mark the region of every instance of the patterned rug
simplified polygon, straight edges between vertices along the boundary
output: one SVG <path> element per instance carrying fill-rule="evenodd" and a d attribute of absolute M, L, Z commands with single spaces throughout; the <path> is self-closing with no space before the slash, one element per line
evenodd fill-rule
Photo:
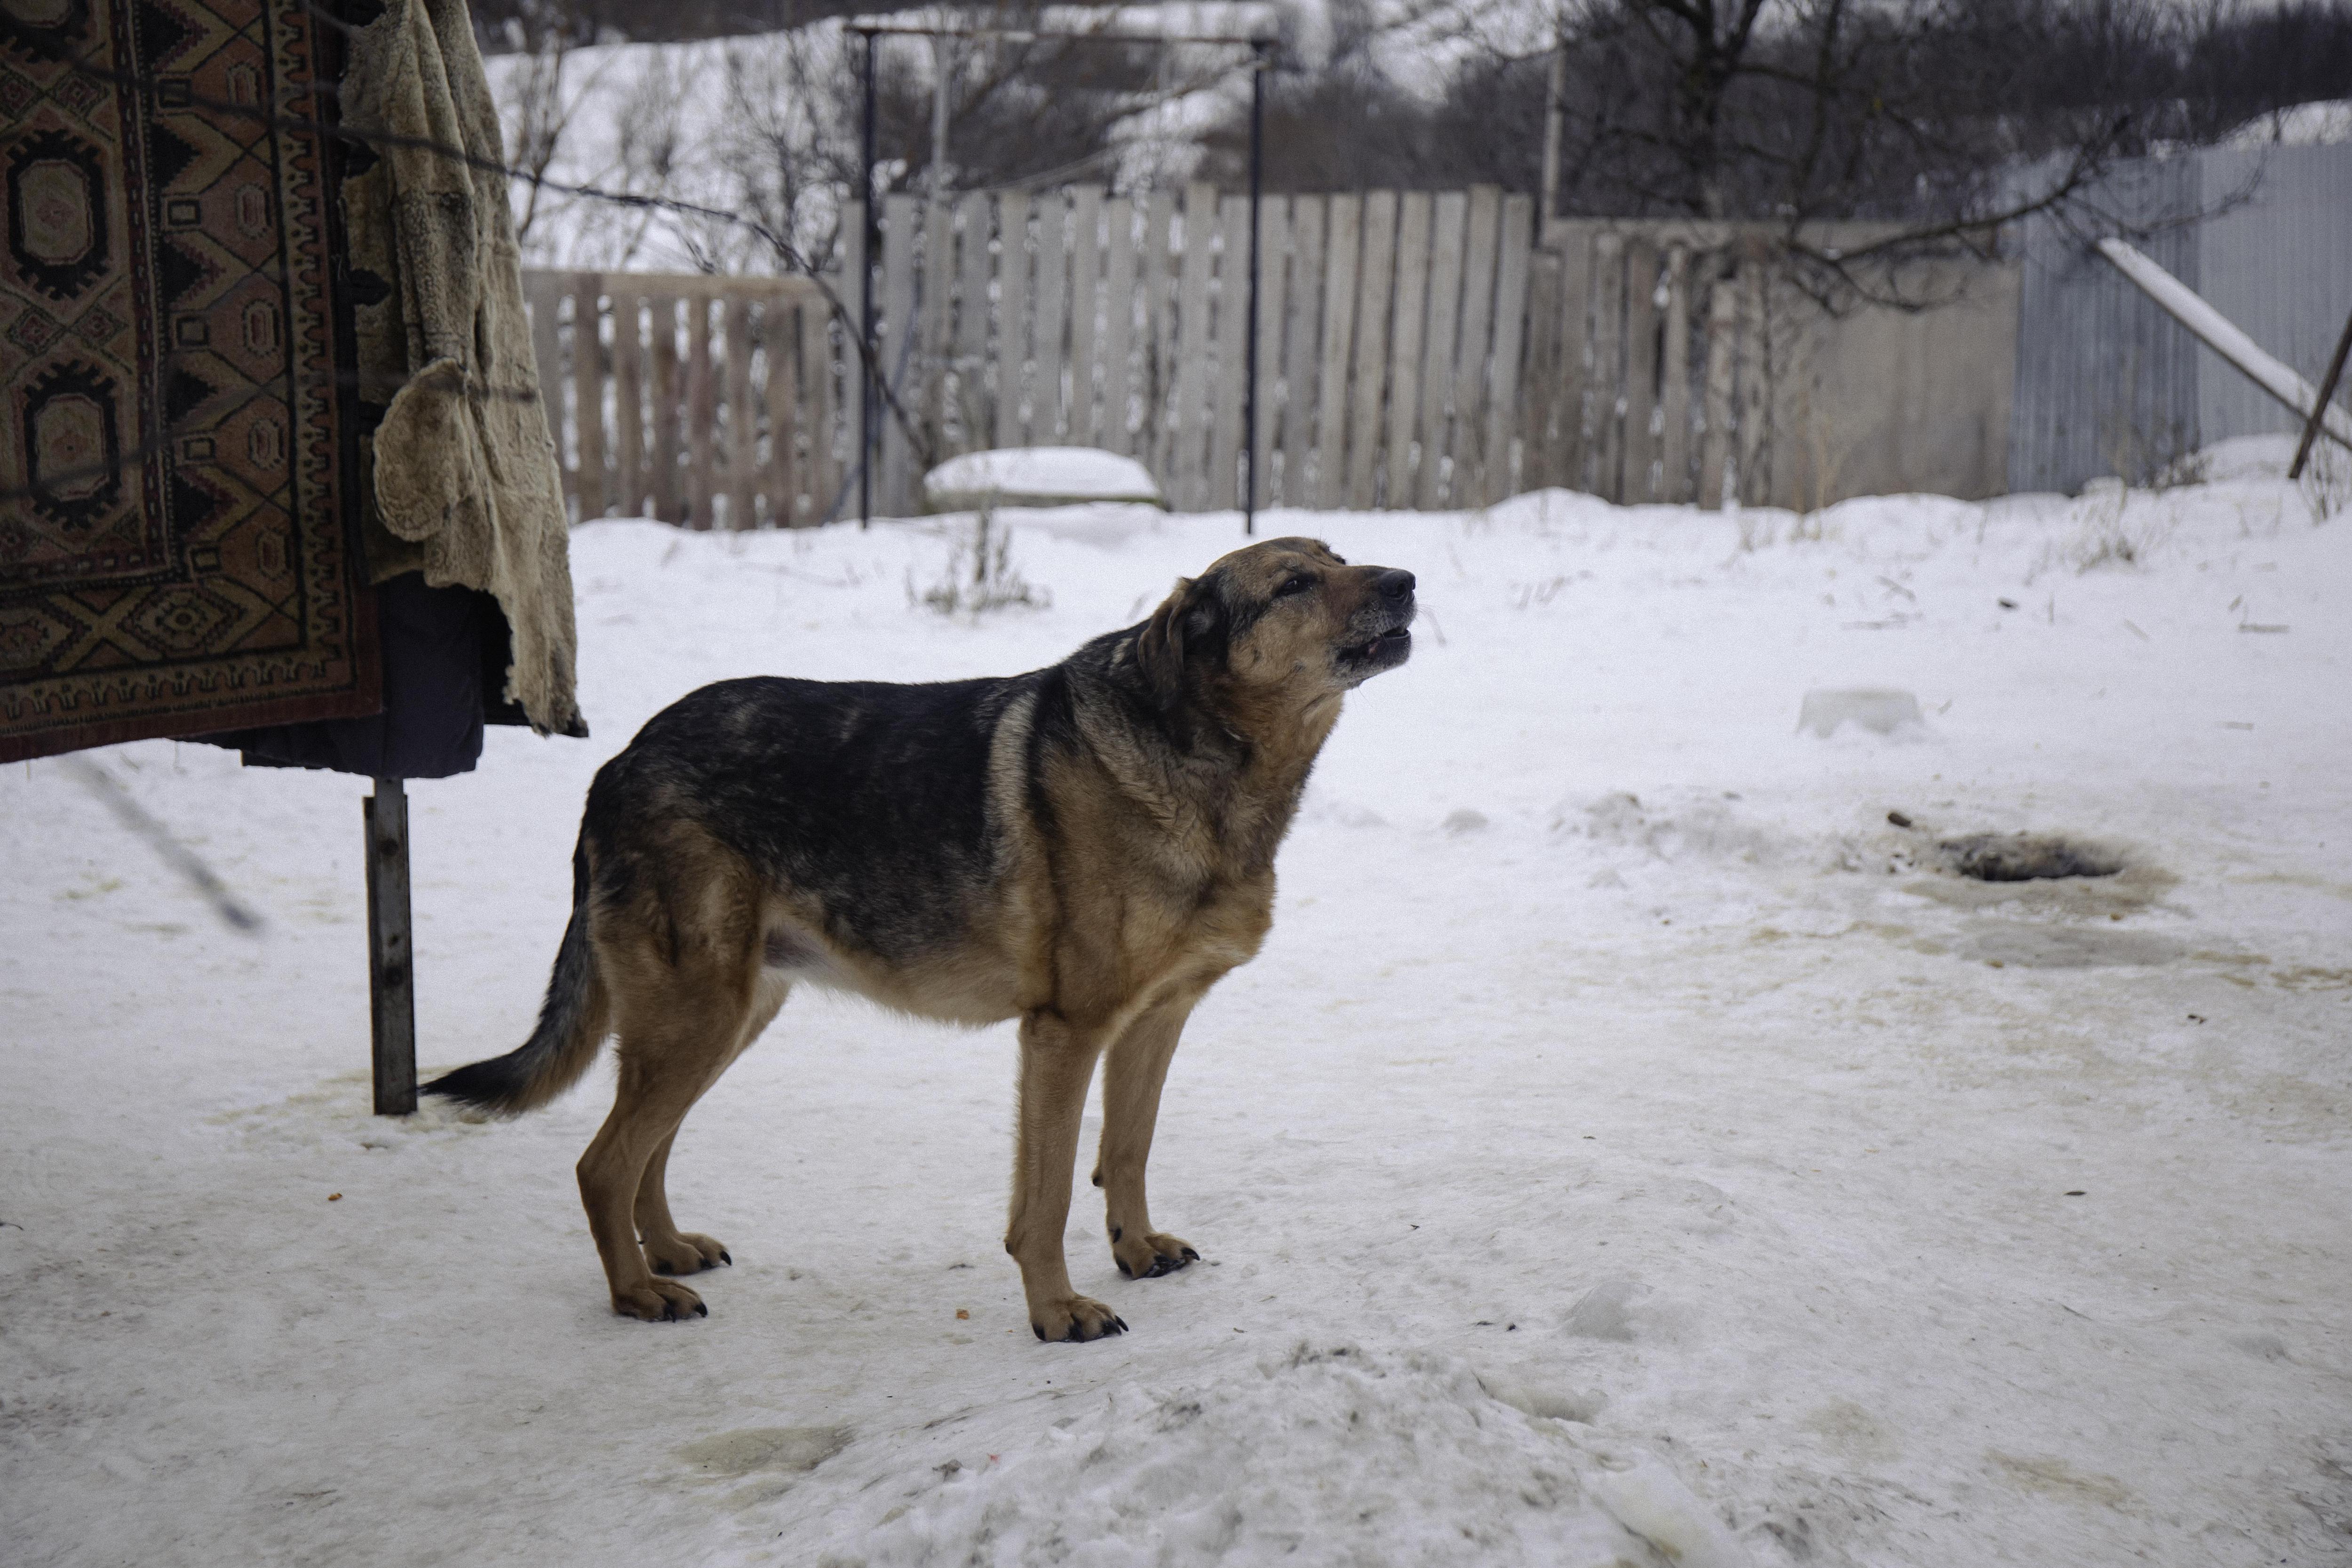
<path fill-rule="evenodd" d="M 268 123 L 264 105 L 297 120 L 310 115 L 322 26 L 302 0 L 0 0 L 0 187 L 6 225 L 0 262 L 0 761 L 120 741 L 373 712 L 378 705 L 372 609 L 344 512 L 344 452 L 338 422 L 338 334 L 329 299 L 331 204 L 321 138 Z"/>

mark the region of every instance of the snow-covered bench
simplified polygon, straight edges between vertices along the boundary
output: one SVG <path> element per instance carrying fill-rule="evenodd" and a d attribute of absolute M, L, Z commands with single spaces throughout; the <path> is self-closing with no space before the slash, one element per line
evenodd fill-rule
<path fill-rule="evenodd" d="M 1166 500 L 1147 469 L 1131 458 L 1103 450 L 1082 447 L 1034 447 L 976 452 L 952 458 L 933 468 L 922 481 L 926 509 L 934 513 L 972 510 L 986 507 L 1042 507 L 1108 502 L 1143 503 L 1165 508 Z"/>

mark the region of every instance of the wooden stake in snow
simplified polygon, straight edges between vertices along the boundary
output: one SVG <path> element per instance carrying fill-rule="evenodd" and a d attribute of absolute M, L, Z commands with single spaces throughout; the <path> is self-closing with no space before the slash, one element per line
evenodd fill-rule
<path fill-rule="evenodd" d="M 374 1110 L 377 1114 L 405 1115 L 416 1110 L 415 1041 L 407 804 L 402 779 L 379 778 L 373 794 L 362 800 L 367 843 L 366 875 L 371 982 Z"/>
<path fill-rule="evenodd" d="M 2300 417 L 2308 420 L 2319 410 L 2324 434 L 2352 449 L 2352 415 L 2323 404 L 2318 392 L 2292 368 L 2262 350 L 2247 334 L 2149 257 L 2123 241 L 2111 238 L 2098 242 L 2099 252 L 2161 307 L 2207 345 Z"/>

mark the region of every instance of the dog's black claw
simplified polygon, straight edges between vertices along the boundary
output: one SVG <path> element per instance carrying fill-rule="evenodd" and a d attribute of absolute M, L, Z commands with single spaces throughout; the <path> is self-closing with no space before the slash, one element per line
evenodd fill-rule
<path fill-rule="evenodd" d="M 698 1317 L 706 1318 L 709 1315 L 707 1304 L 697 1302 L 695 1310 Z"/>
<path fill-rule="evenodd" d="M 1115 1317 L 1113 1320 L 1117 1332 L 1123 1333 L 1128 1332 L 1129 1327 L 1122 1319 Z"/>
<path fill-rule="evenodd" d="M 1128 1264 L 1122 1260 L 1115 1258 L 1115 1262 L 1123 1277 L 1133 1279 L 1132 1271 Z"/>
<path fill-rule="evenodd" d="M 1193 1260 L 1198 1260 L 1201 1255 L 1193 1249 L 1188 1246 L 1183 1249 L 1183 1257 L 1187 1261 Z"/>
<path fill-rule="evenodd" d="M 1039 1342 L 1044 1343 L 1046 1337 L 1042 1325 L 1033 1322 L 1033 1331 Z"/>
<path fill-rule="evenodd" d="M 722 1249 L 721 1257 L 721 1262 L 728 1266 L 732 1267 L 731 1254 L 726 1250 Z"/>

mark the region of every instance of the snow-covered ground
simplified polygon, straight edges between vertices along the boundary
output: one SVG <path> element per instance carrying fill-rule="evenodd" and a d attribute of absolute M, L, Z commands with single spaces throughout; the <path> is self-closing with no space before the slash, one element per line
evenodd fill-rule
<path fill-rule="evenodd" d="M 1135 1329 L 1088 1346 L 1036 1344 L 1000 1236 L 1013 1092 L 1010 1031 L 957 1032 L 803 996 L 688 1124 L 669 1183 L 682 1221 L 730 1243 L 705 1321 L 655 1326 L 611 1316 L 571 1174 L 604 1109 L 609 1067 L 552 1109 L 513 1124 L 368 1115 L 358 780 L 251 769 L 202 745 L 135 744 L 97 758 L 267 916 L 258 937 L 228 929 L 58 760 L 0 773 L 0 1556 L 11 1564 L 604 1563 L 1640 1564 L 2324 1563 L 2352 1556 L 2352 524 L 2319 523 L 2268 445 L 2193 489 L 1969 505 L 1917 497 L 1736 519 L 1539 494 L 1470 516 L 1276 515 L 1265 523 L 1418 572 L 1427 612 L 1414 661 L 1353 696 L 1287 846 L 1272 940 L 1197 1013 L 1170 1082 L 1154 1169 L 1155 1215 L 1206 1255 L 1171 1279 L 1122 1282 L 1084 1188 L 1071 1219 L 1073 1276 Z M 435 1068 L 507 1049 L 525 1033 L 564 918 L 577 808 L 590 772 L 664 702 L 722 675 L 948 677 L 1045 664 L 1236 542 L 1234 520 L 1109 508 L 1016 515 L 1013 563 L 1051 605 L 953 621 L 914 607 L 950 555 L 953 520 L 732 538 L 606 521 L 575 535 L 587 744 L 496 731 L 479 773 L 413 789 L 422 1055 Z M 2022 829 L 2120 845 L 2132 869 L 2101 883 L 1989 887 L 1927 868 L 1937 838 Z M 1915 693 L 1924 726 L 1797 734 L 1806 692 L 1851 685 Z"/>

